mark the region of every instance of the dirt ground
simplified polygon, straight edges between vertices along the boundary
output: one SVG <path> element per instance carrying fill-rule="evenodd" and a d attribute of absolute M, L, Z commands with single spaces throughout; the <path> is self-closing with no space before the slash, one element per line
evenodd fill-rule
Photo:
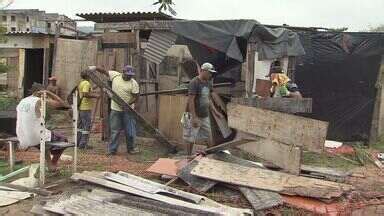
<path fill-rule="evenodd" d="M 120 146 L 118 155 L 110 157 L 106 155 L 107 143 L 101 141 L 99 133 L 93 133 L 90 139 L 90 143 L 93 149 L 89 150 L 79 150 L 79 156 L 78 171 L 90 170 L 115 172 L 121 170 L 159 182 L 166 183 L 159 176 L 145 171 L 150 165 L 160 157 L 165 157 L 165 149 L 158 144 L 153 138 L 138 138 L 137 143 L 141 151 L 139 155 L 131 155 L 127 156 L 124 144 L 124 139 L 120 139 Z M 365 177 L 349 177 L 346 182 L 355 186 L 357 192 L 351 195 L 348 199 L 354 199 L 357 201 L 369 201 L 373 199 L 383 204 L 384 202 L 376 197 L 384 197 L 384 173 L 378 170 L 375 166 L 369 164 L 363 167 L 358 167 L 350 168 L 353 172 Z M 89 184 L 73 182 L 69 179 L 72 174 L 72 162 L 68 161 L 60 161 L 60 171 L 59 175 L 48 177 L 47 186 L 56 182 L 62 182 L 56 187 L 51 189 L 58 192 L 72 193 L 90 186 Z M 251 208 L 246 199 L 237 191 L 218 186 L 207 193 L 202 194 L 221 203 L 236 207 Z M 25 200 L 5 208 L 0 208 L 0 215 L 31 215 L 30 210 L 34 204 L 44 199 L 44 197 L 36 197 L 36 199 L 31 199 Z M 303 210 L 299 210 L 288 206 L 284 206 L 266 211 L 266 215 L 311 215 L 311 213 Z M 24 165 L 39 162 L 39 150 L 32 149 L 25 152 L 18 151 L 16 154 L 16 160 L 22 160 Z M 72 138 L 72 131 L 68 118 L 62 118 L 58 120 L 61 128 L 57 129 L 68 137 Z M 182 182 L 178 181 L 171 186 L 188 191 L 192 191 Z M 74 149 L 67 149 L 63 154 L 72 156 Z M 6 151 L 0 151 L 0 159 L 6 155 Z"/>

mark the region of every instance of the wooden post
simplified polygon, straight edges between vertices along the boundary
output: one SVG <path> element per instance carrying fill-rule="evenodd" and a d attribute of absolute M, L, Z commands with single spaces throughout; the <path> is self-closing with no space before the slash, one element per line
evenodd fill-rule
<path fill-rule="evenodd" d="M 78 144 L 77 140 L 78 126 L 78 106 L 77 101 L 78 95 L 78 91 L 76 90 L 73 94 L 73 103 L 72 107 L 73 113 L 73 131 L 74 137 L 73 137 L 75 145 L 74 150 L 73 169 L 73 173 L 77 172 L 77 168 L 78 152 Z"/>
<path fill-rule="evenodd" d="M 383 124 L 384 116 L 384 98 L 383 100 L 384 94 L 384 90 L 383 86 L 384 82 L 384 75 L 383 77 L 384 69 L 384 56 L 382 56 L 381 65 L 379 69 L 376 83 L 375 88 L 376 86 L 376 95 L 374 107 L 371 124 L 370 135 L 369 140 L 369 144 L 372 144 L 378 141 L 379 137 L 384 134 L 384 122 Z"/>
<path fill-rule="evenodd" d="M 15 160 L 15 155 L 13 154 L 15 154 L 14 150 L 13 143 L 12 141 L 8 141 L 9 147 L 9 163 L 11 172 L 15 171 L 14 170 Z"/>
<path fill-rule="evenodd" d="M 57 48 L 58 44 L 58 40 L 60 36 L 60 33 L 61 27 L 56 20 L 55 27 L 55 35 L 54 40 L 53 57 L 52 73 L 53 75 L 56 71 L 55 72 L 56 62 Z"/>
<path fill-rule="evenodd" d="M 45 124 L 46 106 L 46 92 L 44 92 L 41 97 L 40 102 L 41 100 L 40 115 L 40 121 L 41 125 L 40 134 L 40 176 L 39 181 L 40 187 L 44 185 L 45 183 L 45 176 L 46 160 L 45 156 L 47 155 L 45 153 L 46 149 L 46 134 L 47 136 Z"/>

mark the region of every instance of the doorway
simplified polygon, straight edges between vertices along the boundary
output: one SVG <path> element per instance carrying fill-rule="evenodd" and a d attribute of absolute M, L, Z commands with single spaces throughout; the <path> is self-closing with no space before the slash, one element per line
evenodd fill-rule
<path fill-rule="evenodd" d="M 26 49 L 25 54 L 25 61 L 24 82 L 24 96 L 30 95 L 29 94 L 29 92 L 34 82 L 42 84 L 43 80 L 43 76 L 44 54 L 44 49 Z"/>

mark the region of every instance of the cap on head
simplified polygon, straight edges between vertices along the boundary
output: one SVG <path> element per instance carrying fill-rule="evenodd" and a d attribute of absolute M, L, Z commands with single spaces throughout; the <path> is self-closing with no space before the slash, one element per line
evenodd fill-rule
<path fill-rule="evenodd" d="M 134 68 L 132 66 L 128 65 L 127 65 L 125 67 L 124 65 L 123 72 L 124 74 L 134 76 L 135 74 Z"/>
<path fill-rule="evenodd" d="M 210 63 L 205 63 L 201 65 L 201 70 L 205 70 L 211 72 L 211 73 L 215 73 L 217 72 L 214 68 L 214 66 Z"/>

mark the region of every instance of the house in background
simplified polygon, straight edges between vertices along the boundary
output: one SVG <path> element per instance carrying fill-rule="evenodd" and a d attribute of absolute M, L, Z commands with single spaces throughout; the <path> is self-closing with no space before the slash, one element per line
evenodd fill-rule
<path fill-rule="evenodd" d="M 76 22 L 72 20 L 66 16 L 55 13 L 46 13 L 45 11 L 41 11 L 37 9 L 15 9 L 11 10 L 0 10 L 0 24 L 7 28 L 7 32 L 24 32 L 43 33 L 47 34 L 51 33 L 54 34 L 56 30 L 56 23 L 69 28 L 76 28 Z M 61 34 L 69 36 L 75 35 L 74 32 L 63 28 Z"/>
<path fill-rule="evenodd" d="M 18 9 L 14 10 L 0 10 L 0 25 L 4 26 L 7 30 L 6 35 L 6 41 L 0 43 L 0 61 L 4 62 L 9 67 L 6 83 L 9 95 L 16 98 L 21 98 L 25 96 L 32 85 L 35 82 L 44 84 L 46 79 L 52 74 L 54 48 L 55 42 L 55 36 L 56 32 L 59 37 L 70 38 L 79 37 L 76 31 L 77 23 L 66 16 L 55 13 L 48 13 L 35 9 Z"/>

